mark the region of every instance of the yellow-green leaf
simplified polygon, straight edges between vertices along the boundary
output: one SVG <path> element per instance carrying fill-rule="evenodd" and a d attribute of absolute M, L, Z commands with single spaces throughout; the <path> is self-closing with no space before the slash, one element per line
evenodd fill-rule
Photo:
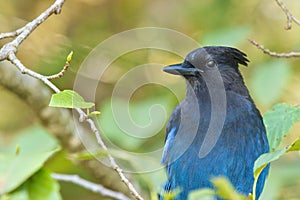
<path fill-rule="evenodd" d="M 163 200 L 174 200 L 178 194 L 179 194 L 181 190 L 176 188 L 177 189 L 175 189 L 171 191 L 166 192 L 162 194 L 163 198 Z"/>
<path fill-rule="evenodd" d="M 56 94 L 53 94 L 50 101 L 49 106 L 55 107 L 72 108 L 80 108 L 87 109 L 93 107 L 95 104 L 91 102 L 85 102 L 85 100 L 79 94 L 72 90 L 65 90 Z"/>
<path fill-rule="evenodd" d="M 287 152 L 292 151 L 300 151 L 300 138 L 299 138 L 291 144 L 287 151 Z"/>
<path fill-rule="evenodd" d="M 299 151 L 300 149 L 300 138 L 298 138 L 298 139 L 291 144 L 291 145 L 284 148 L 280 150 L 274 152 L 266 153 L 262 155 L 255 161 L 254 168 L 254 183 L 253 187 L 254 195 L 253 199 L 255 198 L 255 194 L 256 184 L 258 180 L 260 174 L 263 170 L 268 164 L 269 163 L 278 159 L 284 154 L 291 151 Z"/>
<path fill-rule="evenodd" d="M 224 199 L 245 200 L 249 199 L 247 197 L 242 195 L 237 192 L 231 183 L 227 178 L 223 177 L 217 177 L 215 178 L 214 178 L 210 181 L 215 185 L 216 189 L 216 194 Z"/>
<path fill-rule="evenodd" d="M 67 60 L 68 63 L 70 63 L 71 59 L 72 61 L 73 51 L 71 51 L 68 55 L 66 60 Z"/>
<path fill-rule="evenodd" d="M 99 111 L 94 111 L 90 113 L 89 112 L 88 117 L 92 117 L 100 115 L 102 113 Z"/>

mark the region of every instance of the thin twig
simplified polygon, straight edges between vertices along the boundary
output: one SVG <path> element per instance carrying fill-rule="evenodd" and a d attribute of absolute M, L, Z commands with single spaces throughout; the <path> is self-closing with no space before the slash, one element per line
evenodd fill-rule
<path fill-rule="evenodd" d="M 282 10 L 285 14 L 287 18 L 287 24 L 285 28 L 286 30 L 290 30 L 292 27 L 292 22 L 294 22 L 300 26 L 300 20 L 297 19 L 289 10 L 281 0 L 275 0 L 278 5 Z"/>
<path fill-rule="evenodd" d="M 70 65 L 69 61 L 68 63 L 67 61 L 66 63 L 62 70 L 58 73 L 54 75 L 47 76 L 45 77 L 49 80 L 59 78 L 63 76 L 67 71 Z"/>
<path fill-rule="evenodd" d="M 16 54 L 12 53 L 8 56 L 7 60 L 11 61 L 22 73 L 29 75 L 35 78 L 40 80 L 49 87 L 56 93 L 60 92 L 60 90 L 51 82 L 47 79 L 47 77 L 37 73 L 25 67 L 21 62 L 15 55 Z M 138 200 L 143 200 L 143 199 L 136 190 L 132 184 L 127 178 L 124 174 L 122 170 L 118 165 L 113 157 L 108 153 L 108 157 L 112 168 L 117 172 L 120 178 L 126 185 L 130 191 L 133 196 Z M 103 141 L 100 135 L 100 133 L 96 126 L 94 121 L 88 117 L 84 111 L 82 109 L 76 108 L 75 110 L 79 113 L 80 117 L 78 118 L 82 119 L 86 119 L 85 121 L 89 124 L 91 129 L 95 135 L 98 143 L 104 151 L 108 152 L 108 148 L 107 147 Z"/>
<path fill-rule="evenodd" d="M 49 87 L 56 93 L 60 92 L 60 91 L 53 83 L 49 81 L 47 77 L 37 73 L 25 67 L 21 62 L 15 55 L 14 53 L 11 53 L 7 59 L 8 60 L 12 62 L 22 73 L 29 75 L 35 78 L 40 80 Z M 127 178 L 124 174 L 122 170 L 117 164 L 113 157 L 108 153 L 108 157 L 112 168 L 117 172 L 120 178 L 126 185 L 134 197 L 139 200 L 143 200 L 143 199 L 136 190 L 132 184 Z M 86 114 L 82 109 L 76 108 L 75 110 L 79 113 L 80 117 L 78 118 L 82 119 L 86 119 L 85 121 L 89 123 L 91 129 L 94 133 L 97 139 L 98 144 L 100 145 L 103 150 L 107 152 L 108 150 L 100 135 L 99 131 L 96 126 L 93 120 L 89 118 Z M 80 120 L 83 121 L 85 120 Z"/>
<path fill-rule="evenodd" d="M 139 200 L 144 200 L 136 190 L 132 184 L 127 178 L 124 174 L 122 170 L 118 165 L 115 160 L 111 155 L 112 154 L 108 153 L 108 157 L 112 168 L 118 173 L 122 181 L 126 184 L 129 189 L 131 193 L 135 198 Z M 108 150 L 102 139 L 101 139 L 99 131 L 96 126 L 93 120 L 89 118 L 88 117 L 86 121 L 90 124 L 91 131 L 92 130 L 96 136 L 97 140 L 98 143 L 100 144 L 104 151 L 108 152 Z M 76 109 L 79 113 L 84 112 L 80 109 Z"/>
<path fill-rule="evenodd" d="M 300 57 L 300 52 L 293 52 L 283 53 L 279 53 L 271 51 L 263 46 L 264 45 L 261 45 L 255 41 L 251 39 L 248 39 L 250 42 L 251 43 L 259 49 L 263 51 L 263 53 L 267 54 L 274 57 L 281 58 L 287 58 L 296 57 Z"/>
<path fill-rule="evenodd" d="M 25 28 L 26 27 L 24 27 L 17 29 L 17 30 L 12 32 L 2 33 L 0 35 L 0 41 L 2 39 L 15 37 L 21 34 Z"/>
<path fill-rule="evenodd" d="M 26 74 L 40 80 L 49 87 L 55 92 L 57 93 L 61 91 L 60 90 L 44 76 L 31 70 L 24 66 L 20 60 L 16 57 L 15 53 L 13 53 L 11 52 L 8 56 L 7 60 L 8 60 L 18 68 L 21 72 L 21 73 Z"/>
<path fill-rule="evenodd" d="M 20 44 L 42 23 L 49 17 L 53 14 L 57 14 L 60 13 L 62 7 L 65 1 L 66 0 L 56 0 L 49 8 L 42 13 L 35 19 L 27 24 L 25 26 L 14 33 L 8 33 L 7 35 L 11 37 L 17 36 L 15 39 L 3 46 L 0 50 L 0 61 L 7 60 L 16 66 L 21 72 L 21 73 L 26 74 L 35 78 L 41 81 L 55 92 L 57 93 L 61 90 L 48 79 L 55 77 L 62 76 L 65 72 L 69 66 L 65 66 L 63 70 L 59 73 L 55 75 L 51 76 L 44 76 L 29 69 L 17 58 L 16 53 Z M 126 185 L 130 191 L 133 196 L 138 200 L 143 200 L 143 199 L 136 190 L 130 181 L 126 177 L 122 171 L 122 170 L 117 164 L 113 157 L 108 153 L 108 157 L 112 168 L 117 172 L 120 178 Z M 99 131 L 96 126 L 94 121 L 88 117 L 84 111 L 80 109 L 75 109 L 80 115 L 79 119 L 85 119 L 79 121 L 85 121 L 89 124 L 91 129 L 94 133 L 97 139 L 98 144 L 104 149 L 102 150 L 108 151 L 108 150 L 101 137 Z"/>
<path fill-rule="evenodd" d="M 79 151 L 83 151 L 85 147 L 80 140 L 81 136 L 77 135 L 87 134 L 91 132 L 88 126 L 84 124 L 78 124 L 73 118 L 73 114 L 66 109 L 60 108 L 53 108 L 48 106 L 51 95 L 53 93 L 48 86 L 38 79 L 34 78 L 31 76 L 21 74 L 18 68 L 7 62 L 0 63 L 0 86 L 11 92 L 24 101 L 32 110 L 39 119 L 40 122 L 57 138 L 64 149 L 71 153 L 75 153 Z M 82 160 L 76 164 L 81 164 L 85 169 L 89 170 L 94 177 L 102 180 L 99 183 L 106 187 L 107 185 L 110 189 L 121 192 L 127 196 L 130 195 L 127 186 L 123 183 L 118 175 L 113 168 L 109 167 L 104 163 L 100 162 L 96 159 Z M 95 137 L 93 133 L 89 137 Z M 74 134 L 75 129 L 78 134 Z M 112 186 L 111 183 L 115 183 Z"/>
<path fill-rule="evenodd" d="M 61 174 L 53 173 L 51 174 L 52 178 L 53 178 L 59 181 L 64 181 L 73 183 L 78 185 L 89 190 L 102 195 L 108 197 L 121 200 L 130 200 L 130 198 L 129 198 L 122 193 L 118 192 L 108 189 L 103 186 L 99 184 L 96 184 L 87 180 L 83 179 L 77 175 L 75 175 Z"/>

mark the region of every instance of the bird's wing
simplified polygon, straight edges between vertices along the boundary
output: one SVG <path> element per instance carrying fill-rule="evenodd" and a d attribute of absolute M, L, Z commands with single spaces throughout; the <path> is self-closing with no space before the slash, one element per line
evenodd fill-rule
<path fill-rule="evenodd" d="M 168 164 L 168 157 L 169 151 L 172 145 L 176 135 L 180 122 L 180 105 L 176 107 L 171 116 L 166 128 L 166 136 L 164 149 L 161 162 L 163 163 L 161 164 Z"/>

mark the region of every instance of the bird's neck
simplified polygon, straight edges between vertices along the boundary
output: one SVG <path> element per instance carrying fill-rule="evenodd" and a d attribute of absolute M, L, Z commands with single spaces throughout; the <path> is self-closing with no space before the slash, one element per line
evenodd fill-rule
<path fill-rule="evenodd" d="M 215 88 L 217 87 L 212 88 L 208 88 L 207 85 L 203 79 L 198 79 L 194 77 L 190 77 L 186 82 L 186 96 L 185 100 L 191 104 L 192 102 L 197 103 L 195 102 L 201 103 L 201 102 L 205 103 L 209 103 L 210 101 L 210 93 L 214 92 L 212 90 L 216 91 L 217 90 L 224 91 L 224 87 L 222 88 Z"/>
<path fill-rule="evenodd" d="M 205 83 L 202 79 L 199 79 L 195 77 L 191 77 L 186 80 L 186 96 L 188 97 L 192 96 L 197 95 L 208 92 L 208 89 Z"/>

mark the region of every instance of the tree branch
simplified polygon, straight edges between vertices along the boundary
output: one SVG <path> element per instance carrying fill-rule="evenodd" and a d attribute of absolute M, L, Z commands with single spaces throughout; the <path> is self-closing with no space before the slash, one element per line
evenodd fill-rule
<path fill-rule="evenodd" d="M 287 24 L 285 28 L 286 30 L 290 30 L 292 27 L 292 22 L 293 22 L 299 25 L 300 27 L 300 20 L 297 19 L 289 10 L 282 1 L 283 0 L 275 0 L 278 5 L 282 10 L 285 14 L 287 18 Z"/>
<path fill-rule="evenodd" d="M 73 153 L 85 151 L 85 147 L 80 140 L 81 135 L 85 137 L 86 141 L 94 140 L 94 136 L 89 127 L 82 123 L 80 124 L 74 119 L 72 114 L 67 109 L 50 107 L 48 106 L 52 91 L 38 79 L 20 73 L 20 71 L 9 62 L 2 62 L 0 65 L 0 85 L 17 96 L 32 109 L 38 118 L 40 123 L 50 131 L 60 142 L 64 149 L 69 153 Z M 74 160 L 76 164 L 82 165 L 91 175 L 99 180 L 99 183 L 107 188 L 124 193 L 126 195 L 130 195 L 129 189 L 126 186 L 121 180 L 119 176 L 115 170 L 98 161 L 97 159 L 93 159 L 89 160 Z M 77 133 L 73 133 L 75 129 Z"/>
<path fill-rule="evenodd" d="M 108 197 L 121 200 L 130 200 L 128 197 L 123 194 L 122 193 L 111 190 L 108 189 L 99 184 L 96 184 L 89 181 L 85 180 L 81 178 L 77 175 L 73 175 L 61 174 L 54 173 L 50 175 L 53 176 L 51 177 L 59 181 L 64 181 L 73 183 L 78 185 L 89 190 L 102 195 Z"/>
<path fill-rule="evenodd" d="M 25 28 L 26 27 L 21 27 L 23 28 L 17 29 L 17 30 L 12 32 L 2 33 L 0 35 L 0 41 L 2 39 L 15 37 L 21 34 Z"/>
<path fill-rule="evenodd" d="M 25 67 L 20 60 L 16 57 L 15 53 L 10 52 L 7 58 L 7 60 L 8 60 L 18 68 L 21 72 L 21 73 L 29 75 L 35 78 L 40 80 L 49 87 L 55 92 L 57 93 L 61 91 L 53 84 L 49 81 L 47 77 L 33 71 Z"/>
<path fill-rule="evenodd" d="M 59 14 L 63 5 L 65 1 L 63 0 L 56 0 L 49 8 L 42 13 L 35 19 L 25 25 L 25 26 L 14 33 L 9 33 L 5 35 L 12 36 L 17 35 L 15 39 L 8 43 L 3 46 L 0 50 L 0 61 L 7 60 L 14 64 L 22 73 L 33 77 L 41 81 L 55 92 L 57 93 L 60 92 L 59 88 L 47 79 L 50 78 L 42 75 L 31 70 L 23 65 L 21 61 L 17 58 L 16 53 L 20 44 L 42 23 L 49 17 L 53 14 Z M 121 168 L 118 165 L 112 156 L 108 152 L 108 157 L 112 168 L 117 172 L 120 178 L 125 184 L 128 188 L 134 197 L 139 200 L 143 200 L 143 199 L 123 173 Z M 80 115 L 79 119 L 86 119 L 86 121 L 90 126 L 91 129 L 94 133 L 97 139 L 98 144 L 106 151 L 108 150 L 101 137 L 99 131 L 96 126 L 93 120 L 89 118 L 83 110 L 77 108 L 76 110 Z M 5 34 L 1 34 L 0 33 L 0 37 L 4 38 Z"/>
<path fill-rule="evenodd" d="M 53 14 L 59 14 L 65 1 L 66 0 L 56 0 L 51 6 L 32 21 L 28 23 L 23 27 L 14 32 L 0 34 L 0 39 L 2 39 L 6 37 L 10 37 L 17 36 L 14 40 L 8 43 L 1 48 L 0 53 L 0 61 L 1 61 L 7 58 L 9 54 L 14 53 L 16 53 L 19 46 L 36 28 Z"/>
<path fill-rule="evenodd" d="M 254 40 L 250 39 L 248 39 L 250 43 L 257 47 L 259 49 L 263 51 L 263 53 L 267 54 L 274 57 L 281 58 L 287 58 L 296 57 L 300 57 L 300 52 L 296 52 L 280 53 L 274 52 L 266 48 L 262 45 L 258 43 Z M 292 22 L 293 22 L 300 26 L 300 20 L 297 19 L 289 10 L 282 1 L 283 0 L 275 0 L 278 5 L 282 10 L 285 14 L 287 18 L 287 24 L 285 28 L 286 30 L 290 30 L 292 27 Z"/>
<path fill-rule="evenodd" d="M 65 65 L 62 70 L 58 73 L 54 75 L 49 76 L 45 77 L 49 80 L 59 78 L 63 76 L 67 71 L 70 65 L 71 64 L 67 61 Z"/>
<path fill-rule="evenodd" d="M 25 67 L 21 62 L 15 55 L 14 53 L 10 53 L 6 60 L 8 60 L 14 64 L 23 74 L 26 74 L 40 80 L 55 92 L 57 93 L 61 91 L 53 84 L 53 83 L 49 81 L 47 77 L 37 73 Z M 143 199 L 136 190 L 132 184 L 126 177 L 123 173 L 122 169 L 120 168 L 112 156 L 108 153 L 108 157 L 112 168 L 116 171 L 121 179 L 127 186 L 131 193 L 135 198 L 139 200 L 143 200 Z M 89 118 L 86 114 L 82 109 L 76 108 L 75 110 L 77 111 L 80 116 L 79 119 L 84 119 L 89 124 L 91 129 L 95 135 L 97 139 L 98 144 L 100 145 L 103 150 L 108 152 L 108 149 L 104 143 L 96 126 L 93 120 Z M 84 120 L 79 120 L 83 123 Z"/>
<path fill-rule="evenodd" d="M 279 53 L 271 51 L 263 46 L 264 45 L 261 45 L 255 41 L 251 39 L 248 39 L 250 42 L 251 43 L 259 49 L 263 51 L 263 53 L 267 54 L 274 57 L 281 58 L 287 58 L 296 57 L 300 57 L 300 52 L 295 52 L 283 53 Z"/>

